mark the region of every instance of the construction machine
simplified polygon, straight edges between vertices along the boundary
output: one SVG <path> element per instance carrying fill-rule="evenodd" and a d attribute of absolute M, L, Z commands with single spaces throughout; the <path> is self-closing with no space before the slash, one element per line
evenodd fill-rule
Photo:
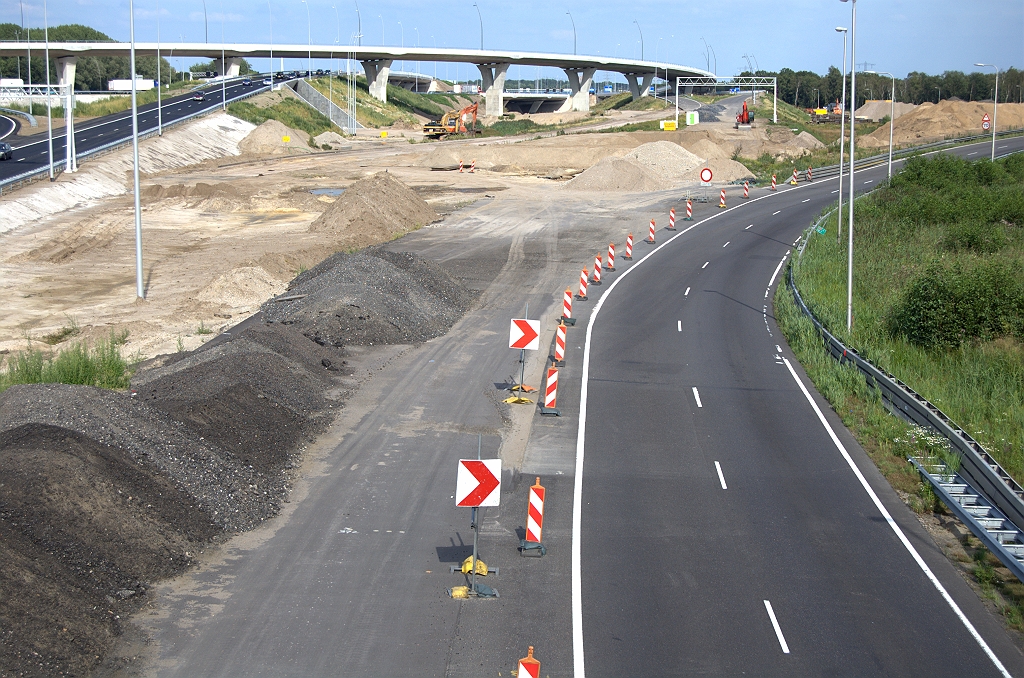
<path fill-rule="evenodd" d="M 809 109 L 812 122 L 820 124 L 823 123 L 839 123 L 842 117 L 842 107 L 838 101 L 833 104 L 828 102 L 824 108 L 813 109 Z"/>
<path fill-rule="evenodd" d="M 446 113 L 438 120 L 432 120 L 423 125 L 423 132 L 426 137 L 440 139 L 455 134 L 476 134 L 476 127 L 478 108 L 479 104 L 475 103 L 457 111 L 453 110 Z"/>
<path fill-rule="evenodd" d="M 753 124 L 754 117 L 753 113 L 749 111 L 746 100 L 744 100 L 742 106 L 742 110 L 740 114 L 736 116 L 736 121 L 734 125 L 734 129 L 750 129 Z"/>

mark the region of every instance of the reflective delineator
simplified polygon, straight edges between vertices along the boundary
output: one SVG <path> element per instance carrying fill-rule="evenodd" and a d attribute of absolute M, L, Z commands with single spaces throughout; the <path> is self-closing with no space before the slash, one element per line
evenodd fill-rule
<path fill-rule="evenodd" d="M 632 256 L 633 234 L 629 233 L 626 240 L 625 249 L 625 253 L 623 258 L 627 260 L 632 260 Z"/>
<path fill-rule="evenodd" d="M 527 657 L 520 659 L 518 666 L 518 678 L 539 678 L 541 664 L 533 656 L 534 647 L 529 645 Z"/>
<path fill-rule="evenodd" d="M 550 367 L 547 372 L 547 378 L 544 402 L 544 407 L 550 409 L 556 409 L 558 369 L 554 367 Z"/>
<path fill-rule="evenodd" d="M 726 201 L 726 192 L 723 188 L 720 193 L 720 201 L 719 208 L 727 208 Z"/>
<path fill-rule="evenodd" d="M 812 181 L 813 179 L 812 171 L 812 167 L 808 167 L 806 171 L 806 177 L 808 182 Z"/>
<path fill-rule="evenodd" d="M 472 160 L 471 165 L 469 172 L 471 173 L 475 173 L 475 160 L 476 159 Z"/>
<path fill-rule="evenodd" d="M 464 171 L 464 165 L 462 160 L 460 158 L 459 163 L 459 173 L 463 173 Z"/>
<path fill-rule="evenodd" d="M 669 225 L 667 230 L 674 231 L 676 230 L 675 225 L 676 220 L 674 207 L 670 209 L 669 221 Z"/>
<path fill-rule="evenodd" d="M 686 202 L 686 215 L 685 220 L 692 221 L 692 200 L 688 198 Z"/>
<path fill-rule="evenodd" d="M 566 336 L 566 325 L 560 323 L 556 329 L 556 338 L 554 358 L 556 363 L 560 364 L 564 363 Z"/>
<path fill-rule="evenodd" d="M 577 299 L 582 300 L 587 300 L 587 290 L 589 274 L 587 269 L 585 266 L 581 271 L 579 289 Z"/>
<path fill-rule="evenodd" d="M 563 297 L 563 308 L 562 317 L 565 319 L 572 319 L 572 294 L 570 289 L 566 287 Z"/>
<path fill-rule="evenodd" d="M 794 168 L 792 177 L 791 182 L 790 180 L 791 185 L 797 185 L 798 181 L 798 172 L 796 168 Z"/>
<path fill-rule="evenodd" d="M 653 218 L 650 222 L 649 232 L 649 236 L 647 242 L 652 244 L 655 243 L 655 221 Z"/>
<path fill-rule="evenodd" d="M 592 283 L 596 285 L 601 285 L 601 270 L 602 266 L 601 261 L 601 254 L 599 253 L 595 256 L 595 260 L 594 267 L 592 277 Z"/>
<path fill-rule="evenodd" d="M 776 176 L 774 173 L 772 176 L 771 185 L 771 189 L 772 191 L 776 191 Z"/>
<path fill-rule="evenodd" d="M 615 257 L 614 247 L 614 243 L 609 243 L 607 254 L 607 259 L 606 263 L 605 268 L 610 271 L 615 271 L 614 257 Z"/>
<path fill-rule="evenodd" d="M 526 541 L 531 542 L 538 543 L 542 542 L 543 511 L 544 512 L 545 489 L 540 483 L 540 478 L 536 477 L 535 484 L 529 488 L 528 515 L 526 522 Z"/>
<path fill-rule="evenodd" d="M 745 180 L 744 185 L 744 192 L 743 197 L 746 199 L 750 198 L 749 197 L 749 182 Z"/>

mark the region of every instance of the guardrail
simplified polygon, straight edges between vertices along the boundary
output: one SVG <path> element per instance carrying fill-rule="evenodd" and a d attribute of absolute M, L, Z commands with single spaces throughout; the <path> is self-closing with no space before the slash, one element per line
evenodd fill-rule
<path fill-rule="evenodd" d="M 49 166 L 28 171 L 0 181 L 0 196 L 4 191 L 5 187 L 12 190 L 26 184 L 39 180 L 49 173 Z M 78 153 L 77 158 L 82 158 L 102 155 L 114 151 L 131 144 L 131 138 L 112 141 L 104 145 Z M 222 107 L 219 102 L 208 107 L 163 124 L 163 130 L 208 114 Z M 227 103 L 242 100 L 256 95 L 268 88 L 255 86 L 253 89 L 228 99 Z M 139 132 L 139 140 L 147 139 L 160 133 L 158 129 L 154 128 L 145 132 Z M 54 161 L 54 168 L 55 174 L 62 173 L 66 163 L 66 158 Z"/>
<path fill-rule="evenodd" d="M 959 474 L 1010 521 L 1018 531 L 1024 531 L 1024 490 L 981 445 L 943 412 L 903 382 L 859 355 L 857 351 L 846 346 L 822 324 L 804 302 L 795 283 L 792 262 L 787 271 L 787 281 L 798 307 L 811 320 L 829 353 L 841 364 L 849 362 L 863 375 L 868 385 L 878 390 L 887 409 L 909 422 L 938 433 L 948 440 L 953 450 L 960 455 L 960 467 Z M 805 238 L 832 215 L 834 210 L 824 216 L 812 226 Z"/>

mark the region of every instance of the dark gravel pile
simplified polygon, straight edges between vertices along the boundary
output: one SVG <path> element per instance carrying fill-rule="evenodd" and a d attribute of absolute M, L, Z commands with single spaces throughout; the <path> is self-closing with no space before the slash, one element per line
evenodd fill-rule
<path fill-rule="evenodd" d="M 721 122 L 720 115 L 725 111 L 725 106 L 718 104 L 704 104 L 699 109 L 700 118 L 701 122 Z"/>
<path fill-rule="evenodd" d="M 461 281 L 436 264 L 409 253 L 394 252 L 376 246 L 355 254 L 338 253 L 298 276 L 283 297 L 305 295 L 296 300 L 264 303 L 263 314 L 268 322 L 290 325 L 320 345 L 331 346 L 417 343 L 442 335 L 467 311 L 476 296 Z"/>

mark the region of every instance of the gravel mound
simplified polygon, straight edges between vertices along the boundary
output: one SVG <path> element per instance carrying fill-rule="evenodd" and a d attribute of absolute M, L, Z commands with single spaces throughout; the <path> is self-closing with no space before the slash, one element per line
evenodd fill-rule
<path fill-rule="evenodd" d="M 939 104 L 923 103 L 910 112 L 898 118 L 893 131 L 895 145 L 924 143 L 940 140 L 945 137 L 981 133 L 982 118 L 986 113 L 992 116 L 992 104 L 988 103 L 942 100 Z M 1000 129 L 1024 126 L 1024 104 L 1000 103 L 998 120 Z M 858 142 L 866 147 L 888 147 L 890 122 L 870 134 L 858 136 Z"/>
<path fill-rule="evenodd" d="M 801 132 L 788 141 L 787 145 L 810 150 L 825 148 L 824 144 L 812 135 L 805 131 L 801 131 Z"/>
<path fill-rule="evenodd" d="M 724 149 L 718 144 L 711 140 L 706 138 L 702 138 L 692 143 L 688 144 L 688 149 L 699 158 L 704 160 L 713 159 L 731 159 L 731 154 Z"/>
<path fill-rule="evenodd" d="M 244 154 L 259 155 L 283 155 L 299 153 L 308 153 L 312 151 L 308 144 L 309 134 L 288 127 L 279 121 L 271 119 L 265 121 L 249 133 L 238 145 L 239 151 Z"/>
<path fill-rule="evenodd" d="M 725 111 L 725 106 L 720 104 L 708 104 L 700 106 L 698 110 L 701 123 L 702 122 L 721 122 L 719 115 Z"/>
<path fill-rule="evenodd" d="M 620 157 L 611 156 L 603 159 L 582 173 L 565 183 L 564 187 L 569 190 L 594 191 L 648 192 L 664 189 L 664 183 L 662 179 L 636 163 Z"/>
<path fill-rule="evenodd" d="M 626 154 L 624 158 L 635 163 L 656 176 L 673 183 L 679 180 L 685 173 L 701 164 L 702 159 L 678 144 L 668 141 L 656 141 L 641 145 Z"/>
<path fill-rule="evenodd" d="M 337 235 L 336 248 L 341 249 L 354 249 L 389 240 L 438 220 L 441 216 L 418 195 L 401 181 L 386 171 L 366 177 L 355 182 L 308 227 L 311 232 L 329 232 Z"/>
<path fill-rule="evenodd" d="M 339 148 L 348 144 L 347 140 L 342 136 L 335 132 L 331 131 L 326 131 L 314 137 L 314 141 L 321 149 L 325 144 L 333 148 Z"/>
<path fill-rule="evenodd" d="M 916 105 L 908 103 L 897 102 L 893 105 L 888 101 L 876 100 L 872 100 L 867 102 L 855 111 L 855 116 L 859 118 L 865 118 L 876 122 L 893 114 L 897 118 L 914 110 Z"/>
<path fill-rule="evenodd" d="M 197 301 L 232 310 L 247 309 L 260 304 L 266 299 L 282 292 L 286 285 L 272 276 L 260 266 L 245 266 L 233 269 L 219 276 L 195 295 Z"/>
<path fill-rule="evenodd" d="M 717 158 L 707 160 L 706 165 L 712 170 L 714 183 L 735 181 L 743 178 L 753 177 L 753 173 L 741 163 L 728 158 L 723 159 Z M 700 182 L 700 170 L 705 165 L 701 165 L 685 173 L 684 180 L 688 182 Z"/>
<path fill-rule="evenodd" d="M 268 322 L 290 325 L 317 343 L 326 346 L 420 343 L 445 333 L 471 305 L 475 297 L 462 282 L 436 264 L 412 254 L 391 252 L 380 248 L 369 248 L 356 254 L 338 253 L 298 276 L 289 287 L 286 297 L 305 295 L 299 299 L 263 304 L 263 315 Z"/>

